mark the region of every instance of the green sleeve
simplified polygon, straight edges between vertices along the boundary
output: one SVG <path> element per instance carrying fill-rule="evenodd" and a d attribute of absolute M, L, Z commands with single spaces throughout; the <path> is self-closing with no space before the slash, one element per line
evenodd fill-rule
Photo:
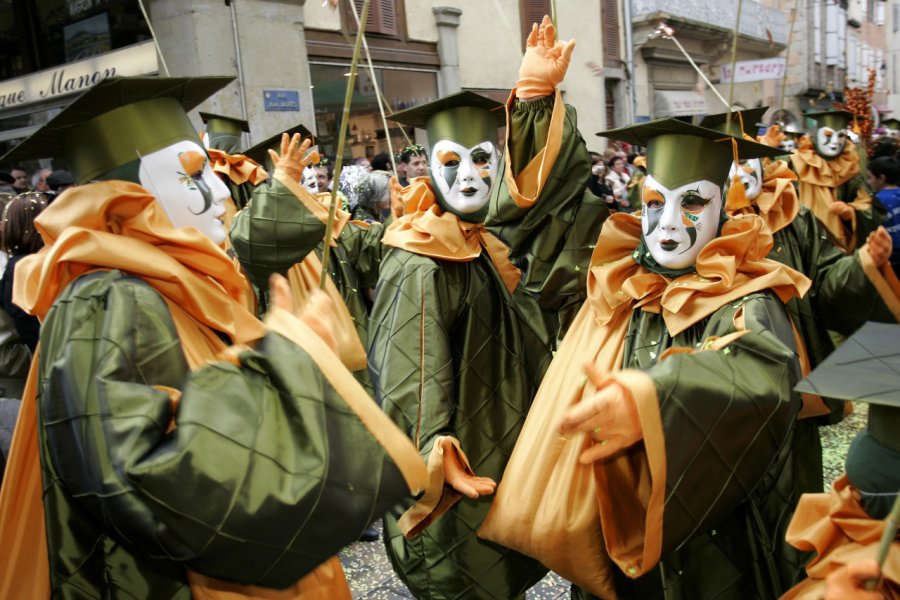
<path fill-rule="evenodd" d="M 747 498 L 785 447 L 800 405 L 799 397 L 792 390 L 800 375 L 791 328 L 783 307 L 776 297 L 767 293 L 752 295 L 721 309 L 711 317 L 704 335 L 721 337 L 735 331 L 733 316 L 740 306 L 748 332 L 719 351 L 708 350 L 674 355 L 653 366 L 648 372 L 656 384 L 665 441 L 667 475 L 662 556 L 666 555 L 696 532 L 716 525 Z"/>
<path fill-rule="evenodd" d="M 406 496 L 398 472 L 303 349 L 276 333 L 269 332 L 255 349 L 241 353 L 238 365 L 220 361 L 190 372 L 168 307 L 158 293 L 143 282 L 114 271 L 87 275 L 69 286 L 48 316 L 43 334 L 39 406 L 48 518 L 62 520 L 48 525 L 55 569 L 65 571 L 65 565 L 100 560 L 83 550 L 110 538 L 126 549 L 138 549 L 139 555 L 181 564 L 211 577 L 275 588 L 288 587 L 355 538 L 375 516 Z M 327 436 L 338 436 L 352 453 L 330 452 Z M 180 389 L 180 403 L 173 415 L 169 394 L 156 386 Z M 74 537 L 82 547 L 53 538 L 60 535 Z M 70 532 L 65 522 L 81 524 Z"/>
<path fill-rule="evenodd" d="M 375 288 L 378 282 L 381 262 L 387 248 L 381 243 L 386 225 L 381 223 L 372 223 L 365 225 L 350 221 L 343 229 L 338 239 L 338 243 L 343 250 L 347 260 L 356 272 L 360 286 L 364 288 Z"/>
<path fill-rule="evenodd" d="M 826 328 L 849 336 L 867 321 L 896 322 L 893 316 L 864 272 L 860 262 L 858 249 L 851 255 L 846 255 L 836 247 L 826 234 L 820 222 L 807 210 L 803 208 L 795 220 L 793 226 L 801 240 L 802 271 L 813 281 L 813 286 L 808 293 L 816 321 Z"/>
<path fill-rule="evenodd" d="M 577 129 L 576 112 L 572 107 L 566 105 L 560 152 L 539 197 L 532 207 L 524 208 L 517 206 L 503 177 L 493 189 L 487 224 L 510 248 L 510 258 L 523 272 L 522 282 L 528 291 L 539 295 L 542 308 L 551 311 L 563 310 L 567 306 L 579 306 L 586 294 L 586 277 L 591 255 L 602 225 L 609 213 L 605 203 L 587 190 L 586 186 L 590 173 L 590 159 L 586 146 Z M 503 161 L 512 161 L 512 173 L 517 175 L 546 144 L 555 99 L 551 96 L 534 102 L 516 102 L 511 111 L 511 127 L 509 147 Z M 505 173 L 505 164 L 501 164 L 500 174 Z"/>
<path fill-rule="evenodd" d="M 451 428 L 456 390 L 456 379 L 449 334 L 454 318 L 450 312 L 459 304 L 450 297 L 452 284 L 447 281 L 457 264 L 438 265 L 432 259 L 394 248 L 385 260 L 370 317 L 369 332 L 369 368 L 378 403 L 390 417 L 416 444 L 423 456 L 429 456 L 435 436 L 445 434 L 457 436 Z"/>

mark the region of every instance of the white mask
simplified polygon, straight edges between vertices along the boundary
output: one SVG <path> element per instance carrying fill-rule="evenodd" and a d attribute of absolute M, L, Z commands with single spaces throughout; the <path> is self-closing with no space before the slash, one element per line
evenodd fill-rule
<path fill-rule="evenodd" d="M 698 255 L 708 242 L 717 236 L 722 204 L 722 187 L 706 180 L 695 181 L 670 190 L 648 174 L 642 185 L 642 228 L 645 244 L 651 255 L 660 266 L 674 270 L 687 268 L 695 264 Z"/>
<path fill-rule="evenodd" d="M 431 176 L 445 202 L 453 211 L 462 215 L 476 213 L 487 205 L 492 183 L 497 176 L 498 166 L 498 153 L 493 143 L 484 141 L 470 148 L 466 148 L 455 142 L 448 140 L 439 140 L 432 149 L 430 164 Z"/>
<path fill-rule="evenodd" d="M 762 163 L 760 159 L 748 159 L 741 161 L 740 165 L 732 162 L 732 167 L 729 173 L 729 178 L 726 184 L 726 192 L 730 185 L 733 177 L 737 174 L 743 183 L 745 188 L 745 195 L 748 200 L 754 200 L 760 193 L 762 188 L 763 174 Z"/>
<path fill-rule="evenodd" d="M 843 130 L 836 130 L 830 127 L 821 127 L 816 130 L 816 149 L 823 157 L 830 158 L 835 158 L 841 154 L 846 144 L 846 132 Z"/>
<path fill-rule="evenodd" d="M 318 194 L 318 184 L 316 171 L 310 164 L 304 168 L 301 185 L 312 194 Z"/>
<path fill-rule="evenodd" d="M 211 169 L 206 152 L 198 143 L 191 141 L 181 141 L 141 157 L 139 176 L 141 185 L 151 192 L 164 209 L 174 227 L 194 227 L 220 245 L 226 241 L 226 231 L 221 218 L 225 211 L 224 202 L 230 195 L 228 188 Z"/>
<path fill-rule="evenodd" d="M 788 153 L 789 153 L 796 149 L 796 144 L 793 138 L 788 137 L 779 143 L 779 148 L 783 150 Z"/>

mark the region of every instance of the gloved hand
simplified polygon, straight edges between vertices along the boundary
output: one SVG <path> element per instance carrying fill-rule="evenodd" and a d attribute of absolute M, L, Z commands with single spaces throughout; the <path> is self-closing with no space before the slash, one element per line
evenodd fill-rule
<path fill-rule="evenodd" d="M 281 154 L 269 149 L 269 155 L 276 169 L 280 169 L 296 182 L 301 183 L 303 179 L 303 172 L 307 165 L 318 163 L 320 158 L 317 151 L 307 152 L 311 144 L 311 138 L 303 140 L 300 134 L 295 134 L 292 138 L 283 132 L 281 142 Z"/>
<path fill-rule="evenodd" d="M 532 30 L 527 39 L 526 50 L 520 67 L 517 88 L 517 98 L 527 99 L 553 94 L 558 84 L 564 79 L 575 45 L 574 39 L 565 43 L 556 40 L 556 31 L 549 17 L 545 15 L 540 26 L 533 24 Z"/>
<path fill-rule="evenodd" d="M 338 347 L 333 327 L 332 315 L 335 311 L 332 301 L 326 293 L 319 289 L 315 289 L 302 306 L 296 307 L 287 279 L 279 274 L 273 274 L 270 278 L 270 300 L 272 305 L 283 309 L 293 314 L 316 333 L 330 348 L 336 352 Z"/>
<path fill-rule="evenodd" d="M 846 203 L 841 201 L 834 201 L 828 208 L 831 213 L 837 215 L 842 220 L 850 220 L 854 210 L 853 207 Z"/>
<path fill-rule="evenodd" d="M 588 464 L 608 457 L 622 449 L 629 447 L 643 438 L 643 433 L 638 413 L 630 394 L 617 382 L 604 382 L 602 376 L 590 365 L 585 365 L 585 374 L 599 390 L 567 410 L 559 426 L 559 431 L 564 434 L 579 432 L 587 432 L 594 443 L 581 454 L 579 459 L 582 464 Z"/>
<path fill-rule="evenodd" d="M 866 244 L 868 251 L 876 266 L 880 268 L 886 264 L 890 258 L 892 253 L 892 239 L 890 235 L 883 226 L 879 226 L 877 230 L 869 234 Z"/>
<path fill-rule="evenodd" d="M 497 484 L 490 478 L 476 476 L 463 462 L 450 438 L 445 436 L 439 439 L 440 449 L 443 456 L 444 477 L 446 484 L 461 494 L 475 500 L 480 496 L 493 494 Z"/>

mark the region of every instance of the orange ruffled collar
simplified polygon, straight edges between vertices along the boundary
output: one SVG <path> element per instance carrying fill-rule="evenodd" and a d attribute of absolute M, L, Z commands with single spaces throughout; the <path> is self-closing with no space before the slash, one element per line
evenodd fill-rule
<path fill-rule="evenodd" d="M 449 261 L 464 262 L 473 260 L 480 256 L 483 247 L 487 252 L 509 292 L 514 292 L 522 273 L 508 259 L 509 249 L 504 243 L 488 231 L 482 223 L 470 223 L 449 212 L 443 211 L 438 204 L 428 176 L 412 179 L 410 185 L 399 191 L 403 202 L 405 214 L 392 222 L 386 230 L 382 240 L 385 245 L 400 248 L 413 253 Z"/>
<path fill-rule="evenodd" d="M 856 145 L 848 140 L 842 154 L 833 159 L 827 159 L 816 153 L 812 139 L 808 135 L 800 139 L 798 148 L 791 155 L 792 161 L 801 182 L 830 187 L 838 187 L 848 181 L 860 172 L 859 157 Z"/>
<path fill-rule="evenodd" d="M 766 257 L 773 244 L 772 235 L 758 216 L 748 215 L 730 219 L 723 225 L 721 235 L 708 243 L 698 256 L 695 272 L 672 279 L 649 271 L 634 261 L 634 257 L 641 235 L 640 214 L 613 214 L 604 224 L 601 235 L 592 257 L 588 285 L 588 299 L 598 325 L 605 327 L 619 311 L 640 308 L 648 312 L 661 313 L 671 335 L 676 335 L 713 313 L 726 303 L 757 291 L 771 289 L 784 303 L 793 296 L 802 297 L 810 287 L 810 281 L 802 274 Z"/>
<path fill-rule="evenodd" d="M 235 184 L 239 185 L 249 182 L 256 186 L 267 179 L 268 175 L 265 169 L 248 157 L 240 154 L 233 155 L 217 149 L 207 149 L 213 171 L 222 174 Z"/>
<path fill-rule="evenodd" d="M 14 301 L 28 312 L 43 319 L 57 297 L 67 285 L 85 273 L 97 270 L 118 269 L 143 279 L 168 300 L 185 311 L 197 321 L 217 331 L 228 334 L 235 343 L 247 343 L 264 335 L 264 326 L 244 305 L 249 289 L 245 278 L 225 252 L 207 237 L 193 228 L 174 228 L 153 195 L 137 184 L 121 181 L 105 181 L 72 188 L 63 194 L 34 221 L 46 246 L 39 252 L 23 259 L 17 266 L 14 284 Z"/>
<path fill-rule="evenodd" d="M 779 160 L 769 161 L 763 171 L 763 179 L 761 192 L 752 202 L 753 208 L 748 207 L 733 209 L 727 206 L 729 216 L 734 217 L 740 215 L 757 213 L 762 219 L 772 234 L 788 226 L 796 217 L 801 207 L 793 183 L 797 178 L 785 161 Z"/>

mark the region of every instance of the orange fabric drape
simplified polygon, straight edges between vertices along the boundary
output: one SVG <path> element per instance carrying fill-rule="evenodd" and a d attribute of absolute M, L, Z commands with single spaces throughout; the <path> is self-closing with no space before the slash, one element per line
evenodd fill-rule
<path fill-rule="evenodd" d="M 783 301 L 806 292 L 811 282 L 801 274 L 766 258 L 773 242 L 761 219 L 754 215 L 730 219 L 723 226 L 721 236 L 711 241 L 698 255 L 696 271 L 673 280 L 644 269 L 632 259 L 641 235 L 640 215 L 614 214 L 605 222 L 591 261 L 587 298 L 556 354 L 536 396 L 479 535 L 533 557 L 560 574 L 602 598 L 615 598 L 611 560 L 630 576 L 637 577 L 654 567 L 660 559 L 666 459 L 655 385 L 644 372 L 622 368 L 624 339 L 634 309 L 661 314 L 671 336 L 678 334 L 728 303 L 758 290 L 771 289 Z M 590 441 L 587 436 L 560 436 L 556 429 L 563 411 L 597 390 L 583 375 L 585 360 L 606 377 L 606 383 L 617 381 L 633 396 L 645 440 L 609 460 L 589 465 L 578 463 L 578 457 Z"/>
<path fill-rule="evenodd" d="M 248 344 L 265 335 L 265 327 L 243 304 L 249 285 L 225 252 L 201 233 L 191 228 L 173 228 L 155 198 L 138 185 L 114 180 L 77 187 L 65 192 L 34 221 L 46 244 L 42 250 L 17 264 L 13 300 L 27 311 L 43 320 L 58 295 L 74 280 L 91 271 L 117 269 L 139 277 L 159 292 L 167 303 L 191 368 L 198 368 L 227 349 L 214 330 L 226 333 L 235 344 Z M 36 355 L 25 391 L 7 468 L 8 475 L 0 494 L 0 565 L 0 598 L 49 598 L 49 567 L 43 508 L 36 407 Z M 224 587 L 244 598 L 286 598 L 307 600 L 321 596 L 309 594 L 310 580 L 328 584 L 330 597 L 349 598 L 349 590 L 339 566 L 327 561 L 290 589 L 293 595 L 275 589 L 276 596 L 266 596 L 267 590 L 217 582 L 192 589 L 195 596 L 206 599 L 235 597 L 217 594 L 216 587 Z"/>
<path fill-rule="evenodd" d="M 234 184 L 239 185 L 249 182 L 255 186 L 267 179 L 268 174 L 264 168 L 248 157 L 240 154 L 233 155 L 217 149 L 209 148 L 207 152 L 209 156 L 212 169 L 226 177 Z"/>
<path fill-rule="evenodd" d="M 385 231 L 382 241 L 385 245 L 401 248 L 413 253 L 449 261 L 462 262 L 470 261 L 480 256 L 482 249 L 486 251 L 510 293 L 514 291 L 522 274 L 508 259 L 509 250 L 506 245 L 487 230 L 483 224 L 464 221 L 452 213 L 444 211 L 439 207 L 428 177 L 414 178 L 402 192 L 406 214 L 394 220 Z"/>

